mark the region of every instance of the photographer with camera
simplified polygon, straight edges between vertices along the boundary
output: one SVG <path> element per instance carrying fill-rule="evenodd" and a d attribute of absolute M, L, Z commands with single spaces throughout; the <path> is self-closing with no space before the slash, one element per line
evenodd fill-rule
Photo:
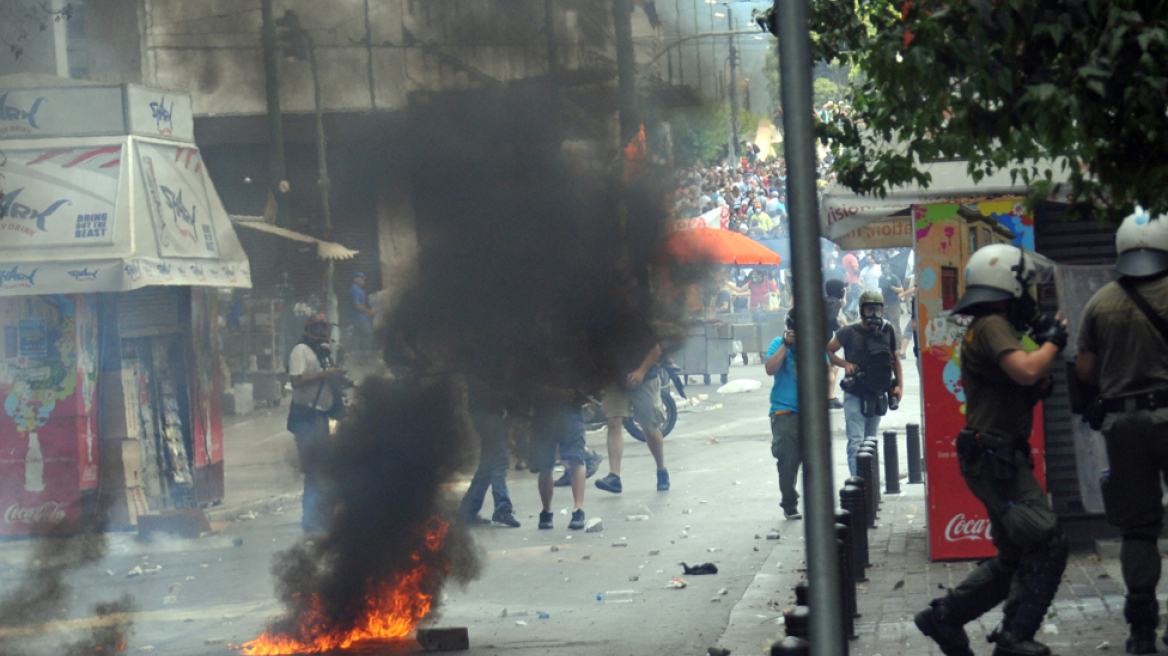
<path fill-rule="evenodd" d="M 879 290 L 867 290 L 862 293 L 859 300 L 861 322 L 841 327 L 827 347 L 832 364 L 844 368 L 845 378 L 841 384 L 844 394 L 844 409 L 847 440 L 847 456 L 850 475 L 857 475 L 856 456 L 864 439 L 878 435 L 880 418 L 889 408 L 896 409 L 902 394 L 901 382 L 903 378 L 900 359 L 897 355 L 899 346 L 894 328 L 884 319 L 884 298 Z M 842 348 L 845 356 L 841 359 L 836 353 Z"/>
<path fill-rule="evenodd" d="M 342 386 L 345 382 L 344 370 L 333 366 L 329 346 L 332 326 L 322 312 L 308 318 L 303 339 L 293 349 L 289 357 L 288 370 L 293 391 L 287 425 L 287 429 L 294 434 L 304 479 L 302 526 L 306 533 L 324 531 L 327 526 L 327 508 L 322 470 L 330 454 L 329 418 L 338 418 L 343 412 Z"/>

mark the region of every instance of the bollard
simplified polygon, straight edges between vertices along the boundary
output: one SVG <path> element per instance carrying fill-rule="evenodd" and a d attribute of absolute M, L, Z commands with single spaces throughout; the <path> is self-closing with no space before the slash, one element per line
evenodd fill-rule
<path fill-rule="evenodd" d="M 843 526 L 847 529 L 844 535 L 849 566 L 848 573 L 850 582 L 849 595 L 853 617 L 859 619 L 857 592 L 856 584 L 857 578 L 857 568 L 862 569 L 862 564 L 858 560 L 858 554 L 856 548 L 851 512 L 842 509 L 835 512 L 835 519 L 836 523 Z"/>
<path fill-rule="evenodd" d="M 835 530 L 837 538 L 837 550 L 840 567 L 840 590 L 843 609 L 841 615 L 842 629 L 848 639 L 856 638 L 855 631 L 855 612 L 853 595 L 855 590 L 855 585 L 851 560 L 849 532 L 847 525 L 835 524 Z"/>
<path fill-rule="evenodd" d="M 906 440 L 908 480 L 908 484 L 918 484 L 922 483 L 920 428 L 918 424 L 906 424 Z"/>
<path fill-rule="evenodd" d="M 772 644 L 770 651 L 770 656 L 810 656 L 811 651 L 809 642 L 802 638 L 788 636 Z"/>
<path fill-rule="evenodd" d="M 857 582 L 868 581 L 864 568 L 869 565 L 868 544 L 868 532 L 866 524 L 867 509 L 863 491 L 856 483 L 864 483 L 859 477 L 853 477 L 846 480 L 845 485 L 840 492 L 840 506 L 851 514 L 852 523 L 856 530 L 852 534 L 853 544 L 856 555 L 854 561 L 856 563 L 855 576 Z"/>
<path fill-rule="evenodd" d="M 896 431 L 885 431 L 883 435 L 884 457 L 885 492 L 891 494 L 897 494 L 900 492 L 899 481 L 899 470 L 897 440 L 897 435 Z"/>
<path fill-rule="evenodd" d="M 801 580 L 795 587 L 796 606 L 808 606 L 808 590 L 809 588 L 807 580 Z"/>
<path fill-rule="evenodd" d="M 880 457 L 878 439 L 874 436 L 870 436 L 865 439 L 865 444 L 871 449 L 873 457 L 872 464 L 873 468 L 873 475 L 871 479 L 873 482 L 873 490 L 875 499 L 874 512 L 878 512 L 880 504 L 882 503 Z"/>
<path fill-rule="evenodd" d="M 807 639 L 809 636 L 809 606 L 797 606 L 793 609 L 784 611 L 784 623 L 786 630 L 787 636 L 799 637 Z"/>
<path fill-rule="evenodd" d="M 866 481 L 863 488 L 868 509 L 867 516 L 869 527 L 874 528 L 878 507 L 878 502 L 876 498 L 876 491 L 878 484 L 874 475 L 874 455 L 870 447 L 864 446 L 859 451 L 856 458 L 858 475 Z"/>

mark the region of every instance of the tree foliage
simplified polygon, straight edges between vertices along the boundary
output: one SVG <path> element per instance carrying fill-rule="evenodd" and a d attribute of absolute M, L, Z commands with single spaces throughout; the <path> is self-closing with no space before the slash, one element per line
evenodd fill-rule
<path fill-rule="evenodd" d="M 658 119 L 670 122 L 675 158 L 677 162 L 687 165 L 699 161 L 706 164 L 712 163 L 726 156 L 728 131 L 726 125 L 727 109 L 724 103 L 709 101 L 699 106 L 663 111 Z M 753 140 L 759 122 L 763 116 L 740 109 L 738 122 L 740 138 Z"/>
<path fill-rule="evenodd" d="M 819 137 L 833 147 L 837 179 L 857 192 L 882 194 L 894 186 L 915 182 L 927 186 L 930 177 L 918 169 L 918 163 L 942 159 L 964 159 L 974 180 L 1003 169 L 1030 185 L 1032 200 L 1048 196 L 1058 178 L 1069 180 L 1069 199 L 1078 210 L 1120 220 L 1138 203 L 1158 215 L 1168 210 L 1168 3 L 1133 0 L 835 0 L 819 0 L 811 5 L 813 59 L 848 64 L 857 74 L 852 91 L 853 121 L 838 115 L 818 127 Z"/>

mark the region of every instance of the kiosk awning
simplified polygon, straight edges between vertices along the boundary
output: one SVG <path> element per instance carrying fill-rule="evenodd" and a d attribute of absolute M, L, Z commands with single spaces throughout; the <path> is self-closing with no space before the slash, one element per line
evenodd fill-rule
<path fill-rule="evenodd" d="M 54 78 L 33 78 L 31 88 L 28 76 L 0 78 L 0 144 L 8 161 L 0 172 L 0 209 L 0 296 L 127 291 L 151 285 L 251 287 L 250 266 L 230 220 L 214 188 L 194 139 L 189 97 L 130 85 L 75 85 L 64 79 L 58 86 L 48 85 Z"/>

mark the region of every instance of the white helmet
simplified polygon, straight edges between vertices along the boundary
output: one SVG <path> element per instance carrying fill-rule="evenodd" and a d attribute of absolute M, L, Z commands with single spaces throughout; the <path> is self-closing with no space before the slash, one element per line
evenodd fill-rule
<path fill-rule="evenodd" d="M 1039 281 L 1039 270 L 1033 257 L 1021 249 L 1008 244 L 992 244 L 977 250 L 969 259 L 965 272 L 966 291 L 953 309 L 956 314 L 968 314 L 969 308 L 980 304 L 1026 298 L 1028 288 Z"/>
<path fill-rule="evenodd" d="M 1116 270 L 1124 276 L 1141 277 L 1154 275 L 1168 271 L 1168 219 L 1153 217 L 1141 207 L 1137 206 L 1134 213 L 1125 218 L 1116 234 L 1116 247 L 1118 255 Z"/>

